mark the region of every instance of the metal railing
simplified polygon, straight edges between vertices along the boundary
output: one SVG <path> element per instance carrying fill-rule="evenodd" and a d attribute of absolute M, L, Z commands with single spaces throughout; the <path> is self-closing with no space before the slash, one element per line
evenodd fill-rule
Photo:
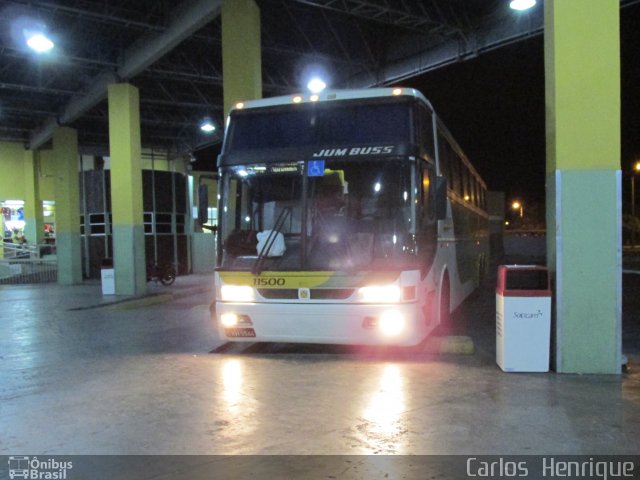
<path fill-rule="evenodd" d="M 53 255 L 55 252 L 55 247 L 50 245 L 19 245 L 3 243 L 3 256 L 0 260 L 0 285 L 15 284 L 47 283 L 57 281 L 57 258 Z"/>

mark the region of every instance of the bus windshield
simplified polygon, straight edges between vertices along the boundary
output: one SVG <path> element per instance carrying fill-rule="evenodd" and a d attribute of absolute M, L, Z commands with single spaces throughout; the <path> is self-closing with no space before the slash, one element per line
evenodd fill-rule
<path fill-rule="evenodd" d="M 225 142 L 225 152 L 237 152 L 281 148 L 285 145 L 288 150 L 304 147 L 322 147 L 330 145 L 379 145 L 405 143 L 409 141 L 410 127 L 410 107 L 408 103 L 391 103 L 389 101 L 378 104 L 359 104 L 341 105 L 338 109 L 332 102 L 320 105 L 313 104 L 301 105 L 292 110 L 288 107 L 260 112 L 252 111 L 248 112 L 236 111 L 230 124 L 229 133 Z"/>
<path fill-rule="evenodd" d="M 222 202 L 220 211 L 221 269 L 254 270 L 259 263 L 260 270 L 283 271 L 309 270 L 336 271 L 398 269 L 416 265 L 414 202 L 415 196 L 412 181 L 413 163 L 406 159 L 365 157 L 360 159 L 328 159 L 318 163 L 301 162 L 242 165 L 222 170 Z"/>

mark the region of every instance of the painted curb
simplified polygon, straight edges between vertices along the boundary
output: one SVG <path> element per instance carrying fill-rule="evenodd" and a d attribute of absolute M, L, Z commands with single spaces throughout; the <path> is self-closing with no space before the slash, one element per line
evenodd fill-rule
<path fill-rule="evenodd" d="M 432 337 L 427 340 L 424 351 L 428 353 L 439 354 L 473 355 L 475 351 L 473 340 L 467 336 L 447 336 L 443 337 Z"/>
<path fill-rule="evenodd" d="M 148 306 L 165 303 L 172 301 L 175 297 L 171 294 L 161 294 L 130 300 L 114 304 L 105 308 L 112 310 L 128 310 Z"/>

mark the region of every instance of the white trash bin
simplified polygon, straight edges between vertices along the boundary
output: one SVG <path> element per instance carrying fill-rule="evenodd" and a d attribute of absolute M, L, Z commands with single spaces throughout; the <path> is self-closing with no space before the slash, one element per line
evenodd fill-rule
<path fill-rule="evenodd" d="M 498 278 L 496 290 L 496 362 L 504 372 L 549 372 L 549 366 L 551 317 L 551 293 L 548 269 L 540 266 L 500 265 L 498 272 Z"/>
<path fill-rule="evenodd" d="M 109 261 L 104 260 L 101 269 L 101 277 L 102 295 L 115 295 L 115 278 L 113 264 Z"/>

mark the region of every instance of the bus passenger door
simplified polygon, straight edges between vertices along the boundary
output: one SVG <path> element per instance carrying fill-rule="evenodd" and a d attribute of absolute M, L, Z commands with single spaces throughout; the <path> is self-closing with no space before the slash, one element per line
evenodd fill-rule
<path fill-rule="evenodd" d="M 419 168 L 420 190 L 419 227 L 417 232 L 418 252 L 420 257 L 422 277 L 430 270 L 437 248 L 437 211 L 436 192 L 437 194 L 435 166 L 423 160 Z"/>

